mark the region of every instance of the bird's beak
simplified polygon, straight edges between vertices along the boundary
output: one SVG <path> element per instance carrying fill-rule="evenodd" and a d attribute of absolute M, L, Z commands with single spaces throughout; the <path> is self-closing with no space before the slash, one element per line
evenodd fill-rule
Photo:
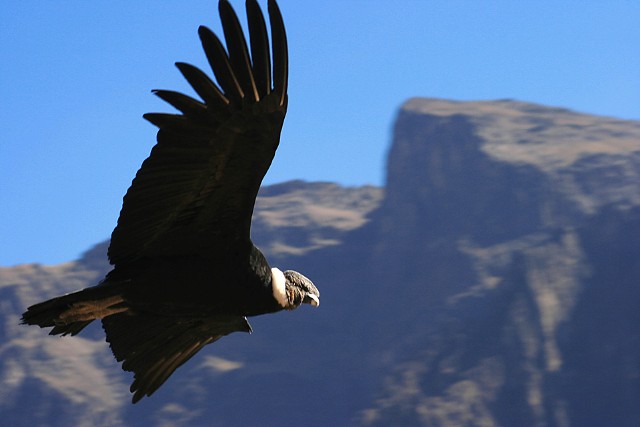
<path fill-rule="evenodd" d="M 310 294 L 306 294 L 303 300 L 303 303 L 306 303 L 311 305 L 312 306 L 316 307 L 320 305 L 319 299 L 316 295 Z"/>

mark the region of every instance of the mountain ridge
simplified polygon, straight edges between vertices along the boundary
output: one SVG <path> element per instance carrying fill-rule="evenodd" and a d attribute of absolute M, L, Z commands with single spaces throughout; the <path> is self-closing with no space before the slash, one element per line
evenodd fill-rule
<path fill-rule="evenodd" d="M 411 98 L 400 108 L 394 127 L 384 190 L 373 187 L 344 188 L 330 183 L 291 182 L 263 188 L 255 211 L 253 237 L 273 265 L 302 270 L 314 280 L 324 297 L 320 309 L 252 318 L 253 335 L 233 334 L 201 352 L 143 406 L 128 406 L 127 377 L 112 359 L 98 325 L 80 339 L 46 337 L 43 331 L 16 325 L 21 311 L 31 302 L 97 282 L 108 268 L 105 242 L 86 252 L 78 261 L 55 266 L 24 265 L 0 270 L 3 322 L 1 331 L 0 408 L 12 425 L 99 424 L 154 425 L 381 425 L 489 426 L 512 425 L 560 426 L 635 425 L 640 421 L 640 332 L 624 328 L 638 323 L 640 246 L 634 240 L 640 229 L 640 122 L 610 119 L 510 100 L 471 102 Z M 25 401 L 40 402 L 29 412 L 24 412 Z M 92 385 L 80 379 L 94 378 Z"/>

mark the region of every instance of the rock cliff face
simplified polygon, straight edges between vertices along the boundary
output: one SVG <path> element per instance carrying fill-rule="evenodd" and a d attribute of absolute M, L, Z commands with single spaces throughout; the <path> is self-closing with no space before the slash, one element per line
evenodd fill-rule
<path fill-rule="evenodd" d="M 205 349 L 173 377 L 153 398 L 131 407 L 126 389 L 130 378 L 118 369 L 97 325 L 82 338 L 52 338 L 37 329 L 17 326 L 19 314 L 29 303 L 96 282 L 107 271 L 104 242 L 76 262 L 50 267 L 28 265 L 0 270 L 3 327 L 0 331 L 0 409 L 11 425 L 216 425 L 511 426 L 638 426 L 640 418 L 640 123 L 599 117 L 515 101 L 461 102 L 412 98 L 400 110 L 395 127 L 384 194 L 377 188 L 342 188 L 333 184 L 287 183 L 263 189 L 254 215 L 254 238 L 273 264 L 306 272 L 322 290 L 321 308 L 255 318 L 253 335 L 234 334 Z"/>
<path fill-rule="evenodd" d="M 591 116 L 513 101 L 461 103 L 427 99 L 408 100 L 398 115 L 389 160 L 386 198 L 370 225 L 380 245 L 372 255 L 382 287 L 378 295 L 393 295 L 384 306 L 386 320 L 396 312 L 395 323 L 380 322 L 388 343 L 393 343 L 395 367 L 375 405 L 360 419 L 363 425 L 549 425 L 634 425 L 640 422 L 640 315 L 640 269 L 640 129 L 638 123 Z"/>

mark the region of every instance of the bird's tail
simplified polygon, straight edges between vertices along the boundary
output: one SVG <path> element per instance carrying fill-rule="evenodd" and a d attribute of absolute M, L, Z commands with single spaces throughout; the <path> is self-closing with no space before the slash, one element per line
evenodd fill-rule
<path fill-rule="evenodd" d="M 99 285 L 58 297 L 30 306 L 22 315 L 21 323 L 31 325 L 37 325 L 41 327 L 52 327 L 49 335 L 76 335 L 91 322 L 96 319 L 101 319 L 110 315 L 128 310 L 129 307 L 117 286 Z"/>

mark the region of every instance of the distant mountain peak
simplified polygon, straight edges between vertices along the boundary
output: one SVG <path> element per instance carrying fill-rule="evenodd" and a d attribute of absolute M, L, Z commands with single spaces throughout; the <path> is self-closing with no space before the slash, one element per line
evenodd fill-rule
<path fill-rule="evenodd" d="M 481 149 L 496 159 L 507 162 L 522 162 L 550 171 L 568 167 L 585 156 L 598 154 L 615 155 L 627 155 L 640 151 L 640 121 L 623 120 L 575 112 L 564 108 L 552 107 L 512 100 L 484 101 L 452 101 L 428 98 L 412 98 L 403 104 L 400 112 L 445 117 L 457 115 L 466 117 L 474 126 L 478 135 L 485 141 Z"/>

